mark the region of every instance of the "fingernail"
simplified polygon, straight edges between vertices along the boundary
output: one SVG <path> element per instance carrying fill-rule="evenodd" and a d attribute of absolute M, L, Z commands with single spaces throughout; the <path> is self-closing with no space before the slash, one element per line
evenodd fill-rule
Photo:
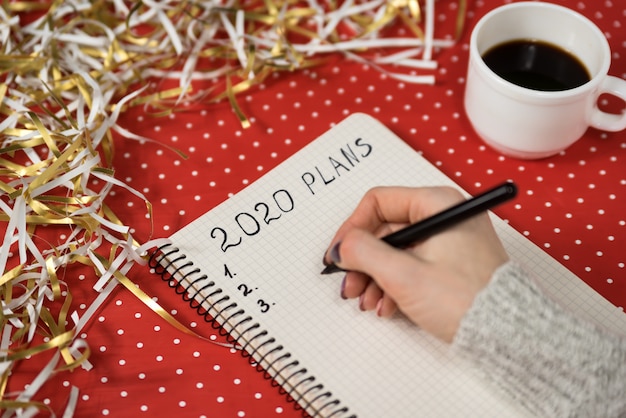
<path fill-rule="evenodd" d="M 379 317 L 383 316 L 382 315 L 383 298 L 380 298 L 377 303 L 376 308 L 376 315 Z"/>
<path fill-rule="evenodd" d="M 345 274 L 344 276 L 341 285 L 340 294 L 342 299 L 347 299 L 347 297 L 345 295 L 346 278 Z"/>
<path fill-rule="evenodd" d="M 359 308 L 361 311 L 365 311 L 364 305 L 364 301 L 365 295 L 366 294 L 362 293 L 359 298 Z"/>
<path fill-rule="evenodd" d="M 341 262 L 341 260 L 339 251 L 341 242 L 337 242 L 331 249 L 329 253 L 332 262 L 336 264 Z"/>

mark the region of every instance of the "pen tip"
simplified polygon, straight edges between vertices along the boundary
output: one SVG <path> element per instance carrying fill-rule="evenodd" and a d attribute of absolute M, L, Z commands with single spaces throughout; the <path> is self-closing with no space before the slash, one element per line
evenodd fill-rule
<path fill-rule="evenodd" d="M 338 267 L 334 264 L 330 264 L 326 266 L 321 272 L 322 275 L 332 274 L 333 273 L 343 271 L 342 269 Z"/>

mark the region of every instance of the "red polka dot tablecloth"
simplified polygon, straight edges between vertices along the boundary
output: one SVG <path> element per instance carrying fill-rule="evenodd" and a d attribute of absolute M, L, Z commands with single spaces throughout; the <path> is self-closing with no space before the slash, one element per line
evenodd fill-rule
<path fill-rule="evenodd" d="M 118 123 L 154 142 L 115 138 L 115 176 L 142 193 L 153 203 L 153 217 L 148 219 L 144 202 L 124 189 L 117 190 L 109 203 L 139 240 L 166 237 L 249 184 L 351 113 L 364 112 L 376 117 L 471 194 L 509 178 L 517 182 L 521 192 L 515 203 L 498 208 L 495 212 L 618 307 L 626 305 L 626 213 L 626 133 L 611 133 L 589 130 L 581 140 L 561 154 L 544 160 L 526 161 L 503 157 L 483 144 L 471 128 L 463 112 L 462 102 L 468 53 L 469 31 L 479 17 L 504 1 L 469 1 L 465 33 L 454 47 L 434 51 L 438 65 L 435 86 L 403 83 L 365 65 L 336 57 L 320 67 L 271 75 L 261 86 L 239 95 L 240 106 L 251 122 L 251 128 L 243 129 L 228 102 L 209 105 L 193 104 L 167 117 L 155 118 L 136 108 L 123 115 Z M 35 397 L 60 415 L 74 385 L 79 391 L 75 416 L 296 417 L 301 413 L 237 351 L 222 345 L 226 339 L 199 317 L 172 290 L 146 267 L 134 266 L 127 276 L 178 320 L 205 339 L 183 333 L 161 318 L 120 285 L 81 333 L 91 346 L 92 371 L 58 372 Z M 612 48 L 611 74 L 626 79 L 626 4 L 619 0 L 555 1 L 589 16 L 604 32 Z M 89 306 L 80 299 L 93 300 L 91 271 L 76 268 L 70 272 L 76 283 L 74 299 L 79 314 Z M 35 365 L 26 363 L 18 368 L 8 390 L 19 391 L 39 373 Z M 436 22 L 450 25 L 452 1 L 438 0 Z M 603 98 L 602 106 L 619 113 L 625 105 Z M 183 158 L 171 149 L 181 150 L 188 158 Z"/>

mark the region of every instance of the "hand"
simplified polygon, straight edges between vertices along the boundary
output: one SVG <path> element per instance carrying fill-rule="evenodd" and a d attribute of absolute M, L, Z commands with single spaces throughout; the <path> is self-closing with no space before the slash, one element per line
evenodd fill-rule
<path fill-rule="evenodd" d="M 488 283 L 494 271 L 508 260 L 508 256 L 494 230 L 487 213 L 477 215 L 414 246 L 403 250 L 393 248 L 379 239 L 381 237 L 450 207 L 461 201 L 463 197 L 459 191 L 446 187 L 418 188 L 390 187 L 379 187 L 368 191 L 352 214 L 339 228 L 325 256 L 325 262 L 333 262 L 342 268 L 349 271 L 344 278 L 341 291 L 344 298 L 359 298 L 359 304 L 362 310 L 375 310 L 379 316 L 389 317 L 398 309 L 417 325 L 446 342 L 452 341 L 462 318 L 472 304 L 475 297 Z"/>

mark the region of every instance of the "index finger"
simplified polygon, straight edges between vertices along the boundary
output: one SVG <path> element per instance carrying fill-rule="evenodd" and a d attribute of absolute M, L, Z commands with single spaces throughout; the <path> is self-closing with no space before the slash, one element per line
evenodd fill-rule
<path fill-rule="evenodd" d="M 339 228 L 332 240 L 331 245 L 341 240 L 342 236 L 349 230 L 355 228 L 364 229 L 372 232 L 381 231 L 385 227 L 396 230 L 405 225 L 419 221 L 441 210 L 449 207 L 462 200 L 462 194 L 456 189 L 449 187 L 424 187 L 420 188 L 404 187 L 376 187 L 371 189 L 366 193 L 352 213 Z"/>

